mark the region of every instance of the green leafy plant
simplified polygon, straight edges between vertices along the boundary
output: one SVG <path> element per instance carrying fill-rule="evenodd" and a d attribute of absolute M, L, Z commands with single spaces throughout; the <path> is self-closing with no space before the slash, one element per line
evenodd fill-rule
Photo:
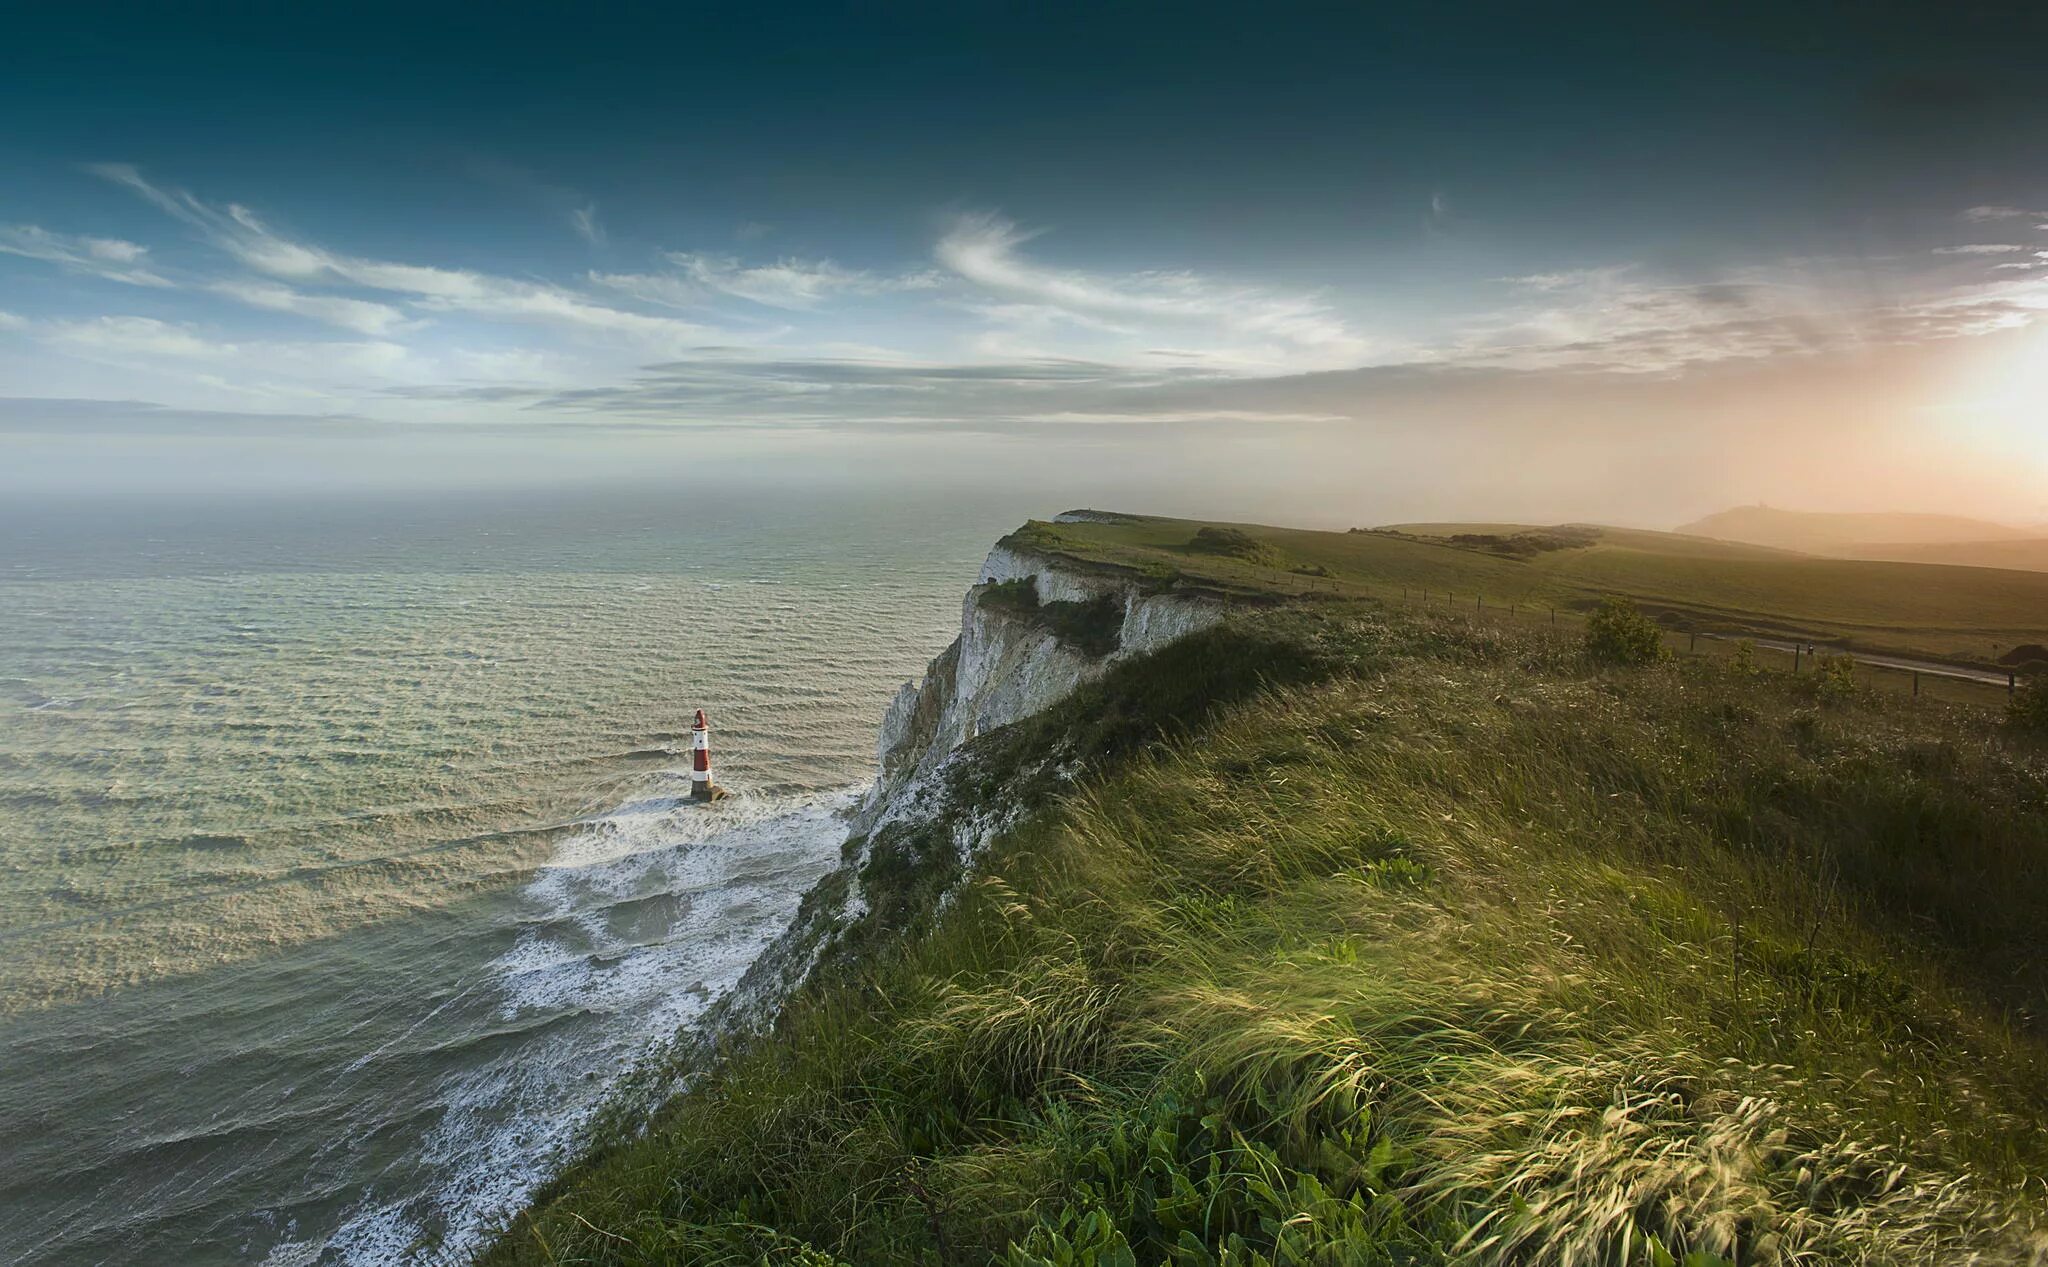
<path fill-rule="evenodd" d="M 980 591 L 977 604 L 985 608 L 1018 611 L 1034 611 L 1040 606 L 1035 575 L 985 584 Z"/>
<path fill-rule="evenodd" d="M 1845 654 L 1828 654 L 1820 658 L 1815 679 L 1815 689 L 1820 701 L 1829 704 L 1838 704 L 1853 698 L 1856 692 L 1855 662 L 1852 656 Z"/>
<path fill-rule="evenodd" d="M 1231 558 L 1261 566 L 1281 567 L 1284 560 L 1278 551 L 1244 531 L 1234 528 L 1209 526 L 1198 529 L 1189 543 L 1189 549 L 1198 552 Z"/>
<path fill-rule="evenodd" d="M 1756 657 L 1756 645 L 1753 639 L 1744 638 L 1737 641 L 1732 662 L 1733 669 L 1741 676 L 1752 677 L 1762 672 Z"/>
<path fill-rule="evenodd" d="M 2048 674 L 2036 673 L 2022 679 L 2007 706 L 2006 724 L 2013 730 L 2038 736 L 2048 737 Z"/>
<path fill-rule="evenodd" d="M 1584 650 L 1589 657 L 1598 663 L 1627 666 L 1653 664 L 1670 658 L 1671 653 L 1664 643 L 1661 629 L 1640 611 L 1631 599 L 1618 595 L 1605 598 L 1587 620 L 1584 637 Z"/>

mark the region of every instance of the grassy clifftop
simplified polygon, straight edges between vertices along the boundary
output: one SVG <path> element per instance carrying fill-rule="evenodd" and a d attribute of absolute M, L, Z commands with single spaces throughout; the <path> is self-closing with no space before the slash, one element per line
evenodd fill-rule
<path fill-rule="evenodd" d="M 2016 644 L 2048 642 L 2048 573 L 1817 557 L 1757 546 L 1634 529 L 1542 529 L 1524 525 L 1407 525 L 1385 531 L 1337 533 L 1132 516 L 1108 516 L 1097 522 L 1031 524 L 1011 539 L 1105 566 L 1120 566 L 1244 593 L 1395 599 L 1423 591 L 1489 605 L 1581 609 L 1610 593 L 1624 593 L 1690 627 L 1845 642 L 1858 648 L 1986 664 Z M 1244 535 L 1266 557 L 1253 559 L 1218 553 L 1196 543 L 1202 529 L 1218 527 Z M 1516 536 L 1547 533 L 1546 548 L 1515 552 L 1460 538 Z"/>
<path fill-rule="evenodd" d="M 1590 666 L 1572 633 L 1391 606 L 1335 590 L 1323 602 L 1262 608 L 1116 671 L 1060 709 L 976 740 L 985 760 L 1056 751 L 1079 777 L 1049 787 L 945 904 L 919 889 L 926 911 L 801 990 L 772 1034 L 738 1045 L 645 1131 L 604 1146 L 515 1222 L 487 1259 L 497 1263 L 1674 1263 L 2026 1261 L 2043 1253 L 2048 1089 L 2048 750 L 1999 730 L 1994 713 L 1763 675 L 1704 658 L 1626 670 Z M 1266 565 L 1270 584 L 1210 554 L 1201 583 L 1271 595 L 1312 579 Z M 1149 566 L 1148 545 L 1108 539 L 1091 555 L 1102 566 Z"/>

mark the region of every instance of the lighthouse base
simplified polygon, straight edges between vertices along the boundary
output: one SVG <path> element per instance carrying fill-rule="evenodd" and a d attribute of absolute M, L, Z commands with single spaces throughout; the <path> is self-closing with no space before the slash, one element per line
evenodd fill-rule
<path fill-rule="evenodd" d="M 692 783 L 690 800 L 694 802 L 710 802 L 723 799 L 728 795 L 727 790 L 706 780 Z"/>

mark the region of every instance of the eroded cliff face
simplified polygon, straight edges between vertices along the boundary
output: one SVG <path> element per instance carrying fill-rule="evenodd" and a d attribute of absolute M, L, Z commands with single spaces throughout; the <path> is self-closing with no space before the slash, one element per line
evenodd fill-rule
<path fill-rule="evenodd" d="M 886 920 L 886 906 L 906 888 L 940 888 L 940 903 L 991 840 L 1029 811 L 1015 790 L 1046 776 L 1057 757 L 1007 754 L 999 761 L 978 758 L 974 739 L 1056 705 L 1124 660 L 1146 654 L 1222 621 L 1226 607 L 1214 597 L 1165 591 L 1130 573 L 1088 570 L 1055 556 L 997 546 L 963 600 L 959 635 L 916 682 L 907 683 L 888 706 L 878 735 L 878 779 L 851 815 L 842 864 L 807 896 L 795 924 L 752 968 L 714 1014 L 712 1025 L 727 1032 L 764 1024 L 835 944 L 868 922 Z M 1088 637 L 1076 637 L 1067 616 L 1085 613 Z M 988 601 L 998 585 L 1006 601 Z"/>
<path fill-rule="evenodd" d="M 878 738 L 878 779 L 856 817 L 856 830 L 872 828 L 973 737 L 1047 709 L 1123 660 L 1150 652 L 1221 620 L 1223 605 L 1210 598 L 1149 591 L 1127 575 L 1086 573 L 1057 558 L 999 546 L 991 552 L 963 601 L 960 635 L 928 668 L 921 681 L 905 684 L 886 711 Z M 1121 609 L 1114 650 L 1099 656 L 1063 637 L 1052 623 L 1036 618 L 1032 612 L 983 602 L 992 584 L 1029 581 L 1042 608 L 1110 603 Z"/>

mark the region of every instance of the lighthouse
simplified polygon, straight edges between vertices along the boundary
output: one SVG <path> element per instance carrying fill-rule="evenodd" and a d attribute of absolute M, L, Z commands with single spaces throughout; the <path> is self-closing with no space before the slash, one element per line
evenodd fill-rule
<path fill-rule="evenodd" d="M 718 799 L 724 795 L 724 791 L 713 783 L 711 777 L 707 721 L 703 709 L 697 709 L 692 728 L 692 744 L 693 762 L 691 774 L 691 800 L 706 802 Z"/>

